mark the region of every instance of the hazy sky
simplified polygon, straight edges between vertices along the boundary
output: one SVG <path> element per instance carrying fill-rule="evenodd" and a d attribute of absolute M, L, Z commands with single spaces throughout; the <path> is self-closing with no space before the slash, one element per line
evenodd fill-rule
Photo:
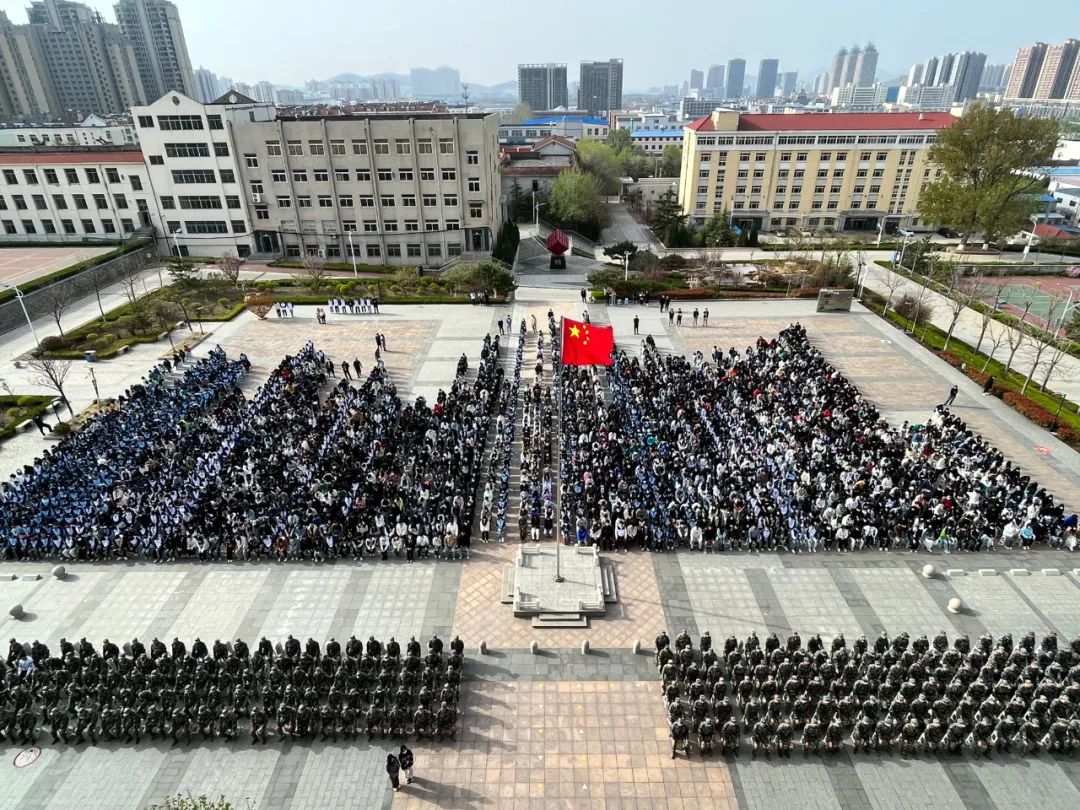
<path fill-rule="evenodd" d="M 626 90 L 684 81 L 691 67 L 702 68 L 737 56 L 748 59 L 748 73 L 755 73 L 760 58 L 778 57 L 781 70 L 822 71 L 838 47 L 873 40 L 880 52 L 879 78 L 888 78 L 940 51 L 982 50 L 991 62 L 1010 62 L 1017 47 L 1039 40 L 1054 42 L 1080 34 L 1080 26 L 1066 31 L 1068 19 L 1080 24 L 1080 16 L 1064 11 L 1077 0 L 1037 11 L 1014 0 L 907 0 L 898 4 L 875 0 L 773 0 L 757 3 L 668 3 L 640 0 L 401 0 L 389 3 L 351 0 L 174 0 L 180 9 L 192 63 L 249 83 L 260 79 L 299 86 L 307 78 L 326 78 L 338 73 L 406 72 L 410 66 L 458 66 L 464 81 L 487 84 L 516 79 L 517 62 L 566 62 L 573 77 L 580 59 L 624 58 Z M 28 0 L 0 0 L 13 22 L 25 22 Z M 114 22 L 111 0 L 83 0 Z M 675 12 L 693 10 L 682 19 Z"/>

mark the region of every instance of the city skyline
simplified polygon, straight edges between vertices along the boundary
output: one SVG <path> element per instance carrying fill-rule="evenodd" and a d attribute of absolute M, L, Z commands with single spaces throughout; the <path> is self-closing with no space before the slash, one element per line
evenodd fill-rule
<path fill-rule="evenodd" d="M 408 73 L 417 60 L 428 66 L 447 64 L 459 68 L 463 82 L 490 85 L 514 80 L 518 63 L 566 62 L 570 76 L 576 74 L 579 63 L 605 51 L 626 59 L 625 92 L 685 80 L 690 68 L 703 69 L 739 57 L 756 67 L 761 59 L 778 58 L 781 71 L 797 71 L 804 77 L 827 70 L 831 56 L 841 47 L 873 41 L 881 54 L 879 76 L 895 79 L 928 53 L 972 50 L 987 53 L 987 63 L 1010 62 L 1018 48 L 1035 41 L 1060 42 L 1060 23 L 1003 3 L 957 0 L 944 8 L 927 0 L 912 0 L 905 14 L 884 19 L 857 13 L 865 10 L 857 0 L 837 0 L 828 16 L 811 15 L 788 37 L 776 30 L 753 37 L 758 20 L 752 8 L 697 10 L 700 24 L 721 31 L 691 65 L 681 43 L 659 48 L 649 14 L 627 13 L 625 4 L 596 0 L 589 10 L 606 22 L 602 39 L 588 25 L 555 34 L 558 21 L 581 11 L 579 4 L 554 0 L 541 21 L 527 8 L 506 7 L 487 0 L 474 0 L 467 24 L 458 10 L 430 0 L 418 0 L 389 17 L 374 17 L 333 0 L 310 0 L 305 5 L 305 20 L 334 19 L 333 26 L 298 25 L 291 5 L 279 0 L 235 0 L 226 7 L 208 0 L 177 0 L 192 63 L 228 75 L 298 87 L 310 79 L 326 79 L 339 74 Z M 0 8 L 16 23 L 25 22 L 25 0 L 0 0 Z M 790 0 L 778 0 L 775 11 L 795 18 L 805 13 L 805 6 Z M 84 0 L 86 4 L 112 21 L 114 0 Z M 520 37 L 495 37 L 497 31 L 527 30 L 537 44 L 522 48 Z M 995 24 L 973 32 L 969 21 L 992 18 Z M 267 47 L 267 43 L 287 36 L 286 47 Z M 484 42 L 484 48 L 462 47 L 470 39 Z M 364 49 L 355 48 L 357 31 L 364 33 Z M 923 22 L 931 13 L 937 23 L 928 29 Z M 236 37 L 242 19 L 244 36 Z"/>

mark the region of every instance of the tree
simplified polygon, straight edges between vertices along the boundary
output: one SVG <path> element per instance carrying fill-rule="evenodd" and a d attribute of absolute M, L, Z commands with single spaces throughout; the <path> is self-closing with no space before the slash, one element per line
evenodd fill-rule
<path fill-rule="evenodd" d="M 683 146 L 673 144 L 665 147 L 659 164 L 659 177 L 679 177 L 681 172 Z"/>
<path fill-rule="evenodd" d="M 630 131 L 626 129 L 617 128 L 610 130 L 605 144 L 617 153 L 623 150 L 633 148 L 633 145 Z"/>
<path fill-rule="evenodd" d="M 995 321 L 989 325 L 988 332 L 990 339 L 991 346 L 990 350 L 985 356 L 985 360 L 981 369 L 985 373 L 991 360 L 1003 341 L 1007 332 L 1011 331 L 1009 328 Z"/>
<path fill-rule="evenodd" d="M 964 286 L 964 270 L 962 266 L 952 263 L 947 265 L 945 273 L 945 296 L 950 319 L 946 334 L 943 350 L 947 351 L 956 325 L 962 313 L 974 300 L 968 288 Z"/>
<path fill-rule="evenodd" d="M 978 106 L 941 131 L 929 154 L 930 163 L 940 168 L 943 175 L 929 184 L 920 196 L 920 213 L 924 220 L 954 227 L 961 232 L 960 253 L 965 250 L 968 240 L 981 233 L 985 243 L 995 236 L 1017 230 L 1035 209 L 1035 198 L 1045 187 L 1042 179 L 1025 172 L 1051 161 L 1058 139 L 1058 126 L 1055 120 L 1017 117 L 1012 110 Z"/>
<path fill-rule="evenodd" d="M 736 245 L 737 237 L 730 223 L 730 216 L 726 208 L 724 211 L 716 213 L 706 221 L 702 229 L 703 244 L 708 247 L 730 247 Z"/>
<path fill-rule="evenodd" d="M 882 314 L 885 315 L 888 311 L 890 305 L 895 294 L 907 281 L 903 276 L 896 272 L 885 268 L 882 278 L 882 282 L 888 291 Z"/>
<path fill-rule="evenodd" d="M 165 333 L 169 340 L 171 345 L 175 346 L 172 336 L 172 328 L 179 316 L 179 311 L 176 305 L 169 301 L 159 299 L 152 302 L 148 309 L 148 313 L 160 330 Z"/>
<path fill-rule="evenodd" d="M 1042 329 L 1032 324 L 1028 324 L 1022 328 L 1029 338 L 1027 353 L 1031 360 L 1031 366 L 1020 392 L 1024 394 L 1045 354 L 1051 347 L 1050 341 L 1045 340 L 1046 334 Z"/>
<path fill-rule="evenodd" d="M 595 176 L 577 169 L 573 169 L 561 173 L 553 183 L 548 198 L 548 212 L 557 221 L 571 224 L 578 223 L 600 223 L 603 218 L 603 212 L 599 186 Z"/>
<path fill-rule="evenodd" d="M 635 243 L 625 240 L 603 248 L 604 254 L 609 258 L 614 259 L 622 263 L 628 268 L 630 263 L 638 249 Z"/>
<path fill-rule="evenodd" d="M 655 231 L 661 234 L 666 233 L 673 225 L 682 224 L 687 219 L 687 215 L 683 214 L 675 192 L 669 189 L 658 197 L 650 212 L 650 221 Z"/>
<path fill-rule="evenodd" d="M 309 255 L 302 256 L 301 262 L 301 266 L 297 271 L 295 276 L 306 284 L 311 287 L 313 293 L 317 293 L 328 274 L 325 266 L 326 264 L 325 259 L 318 255 Z"/>
<path fill-rule="evenodd" d="M 509 219 L 514 222 L 529 221 L 533 218 L 532 205 L 532 199 L 523 192 L 516 178 L 515 178 L 510 190 L 510 196 L 508 204 L 508 211 Z"/>
<path fill-rule="evenodd" d="M 225 252 L 221 257 L 219 261 L 219 266 L 222 273 L 235 287 L 239 279 L 241 264 L 241 260 L 231 252 Z"/>
<path fill-rule="evenodd" d="M 29 361 L 29 368 L 37 373 L 33 379 L 34 383 L 48 388 L 56 392 L 71 414 L 74 415 L 73 409 L 66 395 L 64 388 L 66 380 L 71 368 L 71 361 L 48 358 L 35 358 Z"/>
<path fill-rule="evenodd" d="M 1008 354 L 1005 369 L 1006 373 L 1010 370 L 1016 354 L 1026 341 L 1027 335 L 1023 328 L 1016 328 L 1006 327 L 1004 336 L 1005 342 L 1008 348 Z"/>
<path fill-rule="evenodd" d="M 492 254 L 495 258 L 509 265 L 513 264 L 516 257 L 517 250 L 520 240 L 520 234 L 517 225 L 511 221 L 506 221 L 500 230 L 493 249 Z"/>
<path fill-rule="evenodd" d="M 174 256 L 169 259 L 167 270 L 174 284 L 181 288 L 186 288 L 192 286 L 197 278 L 198 272 L 196 266 L 188 257 L 182 256 Z"/>
<path fill-rule="evenodd" d="M 61 336 L 64 336 L 61 320 L 64 312 L 74 302 L 74 297 L 66 284 L 47 285 L 40 293 L 53 317 Z"/>
<path fill-rule="evenodd" d="M 978 354 L 989 325 L 996 311 L 995 306 L 1008 282 L 1003 267 L 992 281 L 985 276 L 979 276 L 969 282 L 967 287 L 971 302 L 980 302 L 984 304 L 976 309 L 980 318 L 980 335 L 974 350 Z"/>
<path fill-rule="evenodd" d="M 510 119 L 509 123 L 518 124 L 533 118 L 533 111 L 530 105 L 524 102 L 521 102 L 514 106 L 510 114 Z"/>
<path fill-rule="evenodd" d="M 92 287 L 98 304 L 101 317 L 104 318 L 105 314 L 101 297 L 101 292 L 105 285 L 98 267 L 95 267 L 86 272 L 85 275 Z"/>
<path fill-rule="evenodd" d="M 511 274 L 504 268 L 499 266 L 492 262 L 485 261 L 474 265 L 460 265 L 455 267 L 443 274 L 442 279 L 465 291 L 472 292 L 480 292 L 489 291 L 498 296 L 505 296 L 516 287 Z"/>
<path fill-rule="evenodd" d="M 621 187 L 622 167 L 619 154 L 609 146 L 599 141 L 593 140 L 583 140 L 578 143 L 576 151 L 577 161 L 582 170 L 596 178 L 600 194 L 610 195 L 618 194 Z"/>

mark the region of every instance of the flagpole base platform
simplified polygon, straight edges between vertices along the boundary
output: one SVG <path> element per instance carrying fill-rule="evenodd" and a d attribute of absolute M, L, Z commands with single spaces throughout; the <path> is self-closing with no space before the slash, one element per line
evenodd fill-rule
<path fill-rule="evenodd" d="M 504 571 L 504 604 L 512 601 L 515 617 L 559 616 L 561 621 L 568 621 L 575 617 L 585 618 L 605 615 L 607 605 L 617 600 L 613 572 L 604 564 L 596 547 L 568 547 L 557 550 L 553 543 L 544 544 L 531 543 L 520 546 L 515 564 Z M 552 626 L 541 622 L 538 626 Z"/>

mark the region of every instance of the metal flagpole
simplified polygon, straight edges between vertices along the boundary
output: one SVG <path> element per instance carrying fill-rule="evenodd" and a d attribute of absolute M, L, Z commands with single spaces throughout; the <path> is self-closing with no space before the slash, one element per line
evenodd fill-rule
<path fill-rule="evenodd" d="M 565 541 L 564 533 L 565 527 L 561 510 L 562 472 L 562 459 L 560 458 L 560 481 L 556 489 L 556 509 L 559 528 L 556 546 L 556 570 L 553 582 L 562 583 L 565 579 L 561 573 L 561 547 Z M 557 395 L 558 421 L 560 440 L 560 455 L 561 457 L 561 438 L 563 430 L 563 382 L 561 378 L 561 372 L 563 365 L 563 353 L 565 348 L 560 341 L 564 333 L 563 324 L 564 316 L 560 316 L 559 333 L 560 337 L 558 365 L 553 364 L 553 385 L 555 381 L 555 375 L 558 375 Z M 554 351 L 552 355 L 554 361 Z"/>

